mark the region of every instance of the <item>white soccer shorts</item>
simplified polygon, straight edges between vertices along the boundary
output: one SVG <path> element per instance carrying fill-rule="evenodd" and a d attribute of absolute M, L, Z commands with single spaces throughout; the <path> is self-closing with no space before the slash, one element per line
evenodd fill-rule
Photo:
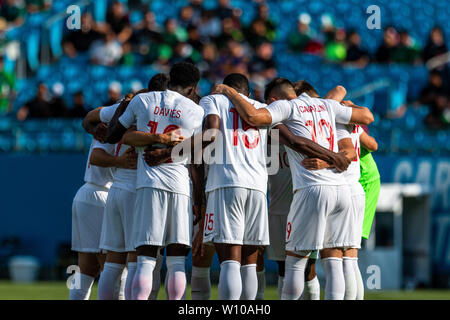
<path fill-rule="evenodd" d="M 267 249 L 267 257 L 269 260 L 280 261 L 284 261 L 286 257 L 286 235 L 287 215 L 273 215 L 269 214 L 269 231 L 270 243 Z"/>
<path fill-rule="evenodd" d="M 72 250 L 78 252 L 97 253 L 101 251 L 99 247 L 102 227 L 103 216 L 108 194 L 108 189 L 88 183 L 85 183 L 78 191 L 74 198 L 72 206 Z"/>
<path fill-rule="evenodd" d="M 106 204 L 102 227 L 100 246 L 101 249 L 117 252 L 127 252 L 134 251 L 133 225 L 136 197 L 136 193 L 120 188 L 114 187 L 114 183 L 110 190 Z"/>
<path fill-rule="evenodd" d="M 144 245 L 148 245 L 165 247 L 170 244 L 183 244 L 191 247 L 192 239 L 192 226 L 193 222 L 192 203 L 191 198 L 185 195 L 154 188 L 139 188 L 136 193 L 136 202 L 135 217 L 133 227 L 133 233 L 136 235 L 134 248 Z"/>
<path fill-rule="evenodd" d="M 350 188 L 346 185 L 342 186 L 312 186 L 301 189 L 295 192 L 288 217 L 286 229 L 286 250 L 302 255 L 309 251 L 316 250 L 320 250 L 324 248 L 349 248 L 352 244 L 347 238 L 350 231 L 352 214 L 352 205 Z"/>
<path fill-rule="evenodd" d="M 358 183 L 350 186 L 352 197 L 351 195 L 352 203 L 352 216 L 350 230 L 348 234 L 348 242 L 350 242 L 352 248 L 360 249 L 361 247 L 362 228 L 363 224 L 365 209 L 365 195 L 364 190 L 361 185 Z"/>
<path fill-rule="evenodd" d="M 207 197 L 207 205 L 204 230 L 204 244 L 209 242 L 245 245 L 261 245 L 265 246 L 269 244 L 268 220 L 267 207 L 267 199 L 265 194 L 259 191 L 245 188 L 233 187 L 225 187 L 208 192 Z"/>

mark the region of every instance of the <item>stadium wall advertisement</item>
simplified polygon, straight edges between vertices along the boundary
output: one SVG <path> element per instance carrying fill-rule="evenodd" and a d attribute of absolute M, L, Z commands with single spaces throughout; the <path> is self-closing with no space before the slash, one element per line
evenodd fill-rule
<path fill-rule="evenodd" d="M 43 266 L 51 266 L 56 263 L 58 246 L 63 243 L 71 243 L 71 213 L 72 201 L 78 189 L 82 185 L 86 160 L 86 154 L 49 154 L 45 155 L 23 154 L 2 154 L 0 158 L 2 165 L 1 175 L 2 219 L 0 226 L 0 240 L 10 237 L 18 237 L 20 241 L 20 252 L 14 253 L 30 255 L 37 257 Z M 434 272 L 441 274 L 450 274 L 450 157 L 432 157 L 428 156 L 420 157 L 374 155 L 380 171 L 382 183 L 398 182 L 403 183 L 417 183 L 430 186 L 432 191 L 432 203 L 433 213 L 431 239 Z"/>

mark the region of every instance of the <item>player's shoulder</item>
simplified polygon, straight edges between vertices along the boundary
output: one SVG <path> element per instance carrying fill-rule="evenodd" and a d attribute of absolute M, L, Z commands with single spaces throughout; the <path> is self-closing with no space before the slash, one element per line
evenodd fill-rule
<path fill-rule="evenodd" d="M 201 104 L 199 105 L 204 105 L 212 103 L 214 103 L 219 107 L 225 104 L 227 105 L 230 103 L 228 98 L 225 95 L 221 94 L 213 94 L 209 95 L 202 97 L 199 103 Z"/>
<path fill-rule="evenodd" d="M 263 108 L 267 107 L 267 104 L 265 103 L 263 103 L 259 101 L 248 97 L 247 100 L 257 109 Z"/>

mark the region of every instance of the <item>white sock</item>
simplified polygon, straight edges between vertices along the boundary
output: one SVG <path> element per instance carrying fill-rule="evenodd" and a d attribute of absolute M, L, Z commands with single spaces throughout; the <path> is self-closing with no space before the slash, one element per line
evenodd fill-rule
<path fill-rule="evenodd" d="M 98 288 L 98 300 L 113 300 L 116 286 L 117 282 L 120 281 L 121 276 L 124 269 L 126 265 L 108 262 L 105 262 L 104 267 L 99 279 Z"/>
<path fill-rule="evenodd" d="M 125 285 L 125 299 L 127 300 L 131 300 L 132 298 L 132 286 L 137 267 L 137 262 L 128 262 L 127 269 L 128 271 L 126 280 Z"/>
<path fill-rule="evenodd" d="M 258 285 L 258 289 L 256 297 L 256 300 L 264 300 L 264 294 L 266 286 L 265 271 L 263 270 L 264 271 L 257 272 Z"/>
<path fill-rule="evenodd" d="M 278 282 L 277 291 L 279 300 L 281 300 L 283 287 L 284 283 L 284 277 L 278 276 Z"/>
<path fill-rule="evenodd" d="M 73 280 L 72 281 L 72 285 L 69 291 L 69 300 L 89 300 L 91 289 L 95 279 L 96 278 L 80 273 L 77 272 L 74 276 Z"/>
<path fill-rule="evenodd" d="M 241 266 L 239 262 L 232 260 L 226 260 L 221 263 L 221 268 L 220 272 L 218 288 L 219 300 L 239 300 L 241 296 L 242 288 L 242 283 L 240 270 Z"/>
<path fill-rule="evenodd" d="M 186 287 L 185 261 L 185 256 L 168 256 L 166 260 L 167 268 L 167 289 L 169 300 L 180 300 L 183 298 Z"/>
<path fill-rule="evenodd" d="M 152 287 L 153 275 L 153 271 L 155 267 L 156 263 L 156 258 L 152 257 L 144 256 L 138 256 L 137 267 L 133 281 L 132 288 L 132 300 L 147 300 L 151 292 Z"/>
<path fill-rule="evenodd" d="M 303 300 L 320 300 L 320 284 L 318 280 L 317 276 L 310 280 L 305 282 L 305 289 L 304 291 Z"/>
<path fill-rule="evenodd" d="M 209 300 L 211 293 L 210 270 L 210 268 L 204 268 L 192 266 L 191 283 L 191 292 L 192 300 Z"/>
<path fill-rule="evenodd" d="M 114 295 L 114 300 L 125 300 L 125 291 L 126 281 L 128 273 L 128 270 L 126 266 L 123 270 L 120 278 L 116 283 Z"/>
<path fill-rule="evenodd" d="M 305 270 L 308 258 L 299 258 L 291 256 L 286 256 L 285 276 L 284 283 L 282 293 L 282 300 L 298 300 L 301 296 L 303 292 L 304 288 L 304 284 Z"/>
<path fill-rule="evenodd" d="M 256 264 L 250 264 L 241 266 L 240 271 L 241 273 L 242 285 L 241 295 L 240 300 L 255 300 L 257 294 L 258 288 L 258 281 L 256 269 Z"/>
<path fill-rule="evenodd" d="M 329 258 L 322 259 L 322 261 L 326 276 L 325 300 L 343 300 L 345 293 L 345 282 L 343 270 L 343 260 L 344 259 L 340 258 L 331 257 Z"/>
<path fill-rule="evenodd" d="M 362 277 L 358 264 L 358 258 L 355 258 L 354 262 L 353 263 L 355 274 L 356 281 L 357 287 L 357 291 L 356 300 L 364 300 L 364 285 Z"/>
<path fill-rule="evenodd" d="M 343 269 L 345 284 L 345 291 L 344 300 L 356 300 L 357 292 L 357 285 L 354 267 L 354 264 L 355 258 L 349 257 L 343 257 Z"/>
<path fill-rule="evenodd" d="M 153 273 L 153 282 L 152 289 L 151 293 L 149 297 L 149 300 L 157 300 L 157 299 L 161 284 L 161 274 L 160 274 L 162 266 L 164 256 L 158 253 L 156 263 Z"/>

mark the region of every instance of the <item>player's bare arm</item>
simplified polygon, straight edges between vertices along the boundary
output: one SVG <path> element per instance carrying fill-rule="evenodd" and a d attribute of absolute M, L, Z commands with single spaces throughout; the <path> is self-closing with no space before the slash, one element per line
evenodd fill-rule
<path fill-rule="evenodd" d="M 369 135 L 365 132 L 363 132 L 360 136 L 360 141 L 361 145 L 371 152 L 376 151 L 377 151 L 378 147 L 378 145 L 377 141 L 373 137 Z"/>
<path fill-rule="evenodd" d="M 193 211 L 195 218 L 193 225 L 195 225 L 204 218 L 204 212 L 202 212 L 202 207 L 204 197 L 205 198 L 204 194 L 205 190 L 204 181 L 205 181 L 204 176 L 204 168 L 203 164 L 198 165 L 194 164 L 190 164 L 190 170 L 191 178 L 193 186 Z"/>
<path fill-rule="evenodd" d="M 142 147 L 157 144 L 163 144 L 167 146 L 173 146 L 185 139 L 177 133 L 177 129 L 164 134 L 154 134 L 146 132 L 140 131 L 127 131 L 123 136 L 123 142 L 128 145 L 139 147 Z"/>
<path fill-rule="evenodd" d="M 129 97 L 125 97 L 127 98 L 123 99 L 117 108 L 115 113 L 109 124 L 106 136 L 106 142 L 112 144 L 118 143 L 120 141 L 127 130 L 119 121 L 119 118 L 123 113 L 126 109 L 128 105 L 131 100 Z"/>
<path fill-rule="evenodd" d="M 226 96 L 232 103 L 236 108 L 239 114 L 245 122 L 246 121 L 249 125 L 256 126 L 267 126 L 272 124 L 272 117 L 269 111 L 265 108 L 256 109 L 253 105 L 242 97 L 235 89 L 223 84 L 220 84 L 213 89 L 213 94 L 222 94 Z"/>
<path fill-rule="evenodd" d="M 114 156 L 106 152 L 105 150 L 98 148 L 93 149 L 90 159 L 90 164 L 101 167 L 115 167 L 129 169 L 136 169 L 137 165 L 137 155 L 133 147 L 131 147 L 124 152 L 121 156 Z"/>
<path fill-rule="evenodd" d="M 327 99 L 331 99 L 340 102 L 343 100 L 347 93 L 346 89 L 342 86 L 338 85 L 327 93 L 327 95 L 323 98 Z"/>
<path fill-rule="evenodd" d="M 292 133 L 283 123 L 278 125 L 273 128 L 279 130 L 279 138 L 281 143 L 298 152 L 308 157 L 321 160 L 326 164 L 335 167 L 340 171 L 346 171 L 351 162 L 344 154 L 340 153 L 335 153 L 323 147 L 309 139 L 302 137 L 297 136 Z"/>
<path fill-rule="evenodd" d="M 356 105 L 351 101 L 347 100 L 348 101 L 343 101 L 342 104 L 352 108 L 352 115 L 349 123 L 363 125 L 367 125 L 371 124 L 374 120 L 374 117 L 372 113 L 367 107 L 363 107 Z"/>
<path fill-rule="evenodd" d="M 85 130 L 85 131 L 94 136 L 95 139 L 101 142 L 106 142 L 107 126 L 107 125 L 101 122 L 100 115 L 100 110 L 104 107 L 99 107 L 89 112 L 83 120 L 82 125 Z"/>
<path fill-rule="evenodd" d="M 351 138 L 345 138 L 338 141 L 339 155 L 345 157 L 349 163 L 357 158 L 356 152 L 352 143 Z M 316 158 L 307 158 L 302 161 L 302 165 L 309 170 L 319 170 L 329 168 L 335 168 L 341 171 L 333 164 L 328 163 L 322 159 Z"/>

